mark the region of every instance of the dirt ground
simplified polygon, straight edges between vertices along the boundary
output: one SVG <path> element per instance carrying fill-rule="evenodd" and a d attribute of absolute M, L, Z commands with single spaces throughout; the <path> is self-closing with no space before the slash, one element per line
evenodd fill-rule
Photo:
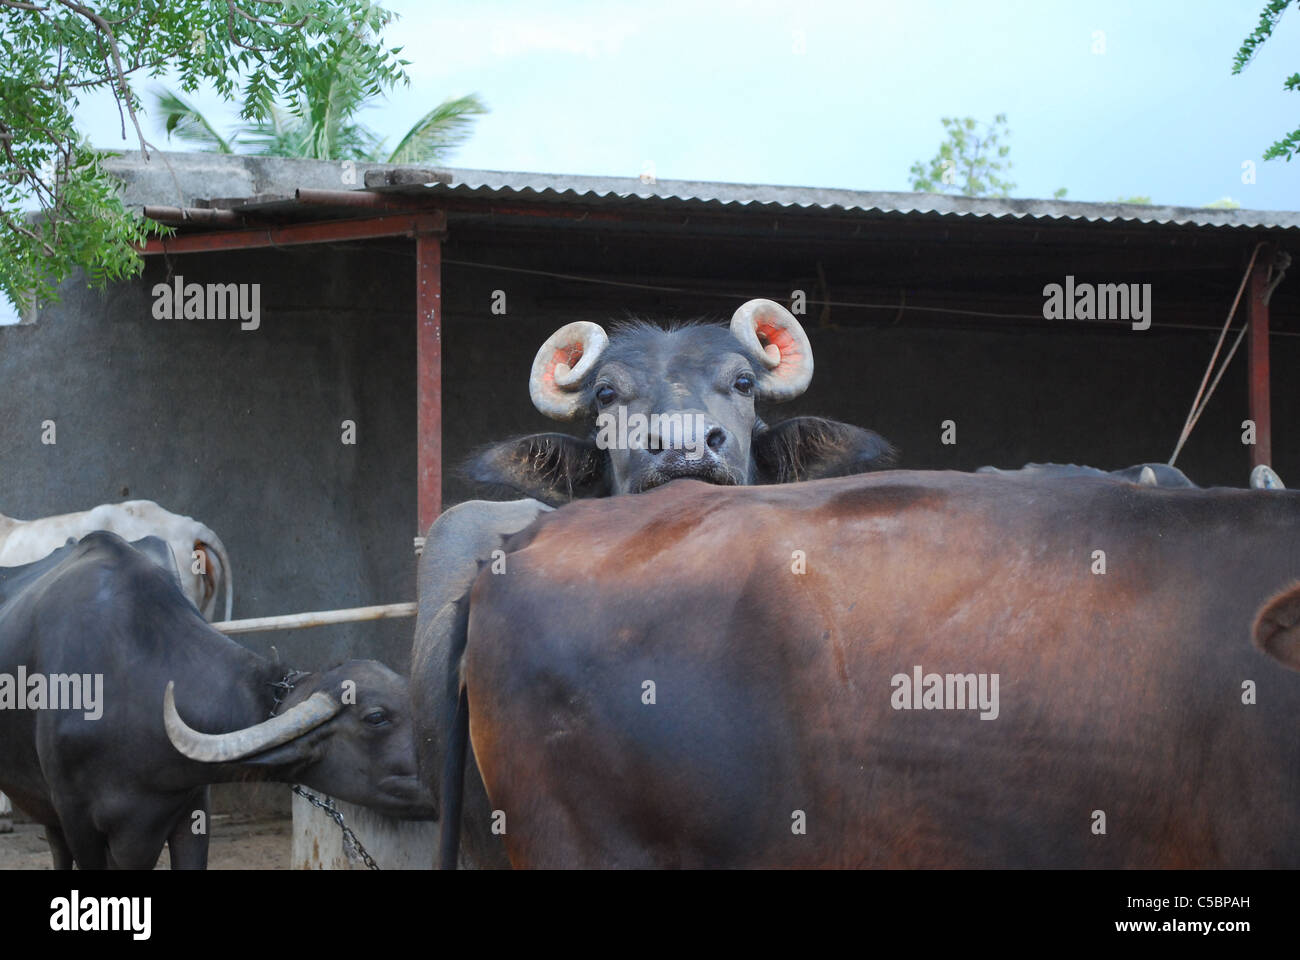
<path fill-rule="evenodd" d="M 292 839 L 292 818 L 254 818 L 237 815 L 214 815 L 211 819 L 211 834 L 209 854 L 209 869 L 288 869 L 291 861 Z M 13 833 L 0 834 L 0 870 L 53 869 L 43 827 L 30 823 L 15 823 Z M 164 849 L 156 869 L 167 869 L 170 865 L 168 852 Z"/>

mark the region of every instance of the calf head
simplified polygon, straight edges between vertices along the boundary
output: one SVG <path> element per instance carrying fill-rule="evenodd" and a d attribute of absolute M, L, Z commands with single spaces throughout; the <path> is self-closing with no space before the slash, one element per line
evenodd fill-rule
<path fill-rule="evenodd" d="M 622 326 L 609 335 L 596 323 L 581 321 L 562 326 L 544 343 L 533 362 L 529 392 L 537 409 L 553 419 L 573 422 L 585 430 L 585 438 L 556 433 L 527 436 L 491 446 L 470 461 L 470 478 L 557 505 L 575 498 L 637 493 L 682 477 L 720 484 L 788 482 L 861 472 L 890 465 L 894 451 L 884 439 L 871 431 L 816 417 L 795 418 L 770 427 L 758 417 L 755 403 L 790 400 L 806 391 L 813 373 L 812 350 L 802 326 L 786 309 L 769 300 L 751 300 L 736 311 L 729 326 L 695 325 L 664 329 L 641 322 Z"/>
<path fill-rule="evenodd" d="M 164 703 L 164 721 L 168 737 L 177 750 L 191 759 L 209 763 L 237 764 L 249 768 L 262 778 L 301 782 L 331 795 L 403 819 L 432 819 L 437 815 L 430 793 L 418 782 L 408 681 L 382 664 L 369 660 L 353 660 L 320 674 L 306 674 L 299 678 L 273 717 L 245 729 L 216 734 L 203 734 L 188 727 L 177 712 L 173 684 L 167 686 Z"/>

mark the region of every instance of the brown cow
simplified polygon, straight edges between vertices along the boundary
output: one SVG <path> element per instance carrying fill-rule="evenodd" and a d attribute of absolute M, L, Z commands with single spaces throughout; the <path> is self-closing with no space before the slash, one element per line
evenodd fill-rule
<path fill-rule="evenodd" d="M 464 671 L 470 738 L 513 865 L 533 867 L 1300 867 L 1300 612 L 1300 493 L 1165 488 L 1087 477 L 1010 483 L 998 477 L 944 472 L 890 472 L 786 486 L 720 488 L 685 479 L 638 497 L 582 502 L 544 516 L 510 543 L 504 575 L 484 571 L 473 588 Z"/>

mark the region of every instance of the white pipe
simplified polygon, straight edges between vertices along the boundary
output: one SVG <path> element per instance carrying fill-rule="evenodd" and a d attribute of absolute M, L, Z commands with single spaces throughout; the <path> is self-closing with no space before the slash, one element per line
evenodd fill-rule
<path fill-rule="evenodd" d="M 229 634 L 305 628 L 331 624 L 417 616 L 417 603 L 409 602 L 293 614 L 217 622 L 210 625 L 218 631 Z"/>

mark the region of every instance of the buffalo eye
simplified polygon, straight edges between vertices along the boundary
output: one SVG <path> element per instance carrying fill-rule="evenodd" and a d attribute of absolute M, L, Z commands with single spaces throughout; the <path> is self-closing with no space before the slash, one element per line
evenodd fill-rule
<path fill-rule="evenodd" d="M 364 722 L 372 726 L 381 726 L 389 723 L 389 714 L 385 710 L 376 708 L 366 713 L 363 717 Z"/>
<path fill-rule="evenodd" d="M 743 395 L 751 395 L 754 385 L 753 377 L 749 374 L 741 374 L 736 380 L 733 386 L 736 391 Z"/>
<path fill-rule="evenodd" d="M 595 390 L 595 396 L 598 402 L 602 407 L 610 405 L 617 398 L 617 393 L 612 386 L 606 384 L 602 384 Z"/>

